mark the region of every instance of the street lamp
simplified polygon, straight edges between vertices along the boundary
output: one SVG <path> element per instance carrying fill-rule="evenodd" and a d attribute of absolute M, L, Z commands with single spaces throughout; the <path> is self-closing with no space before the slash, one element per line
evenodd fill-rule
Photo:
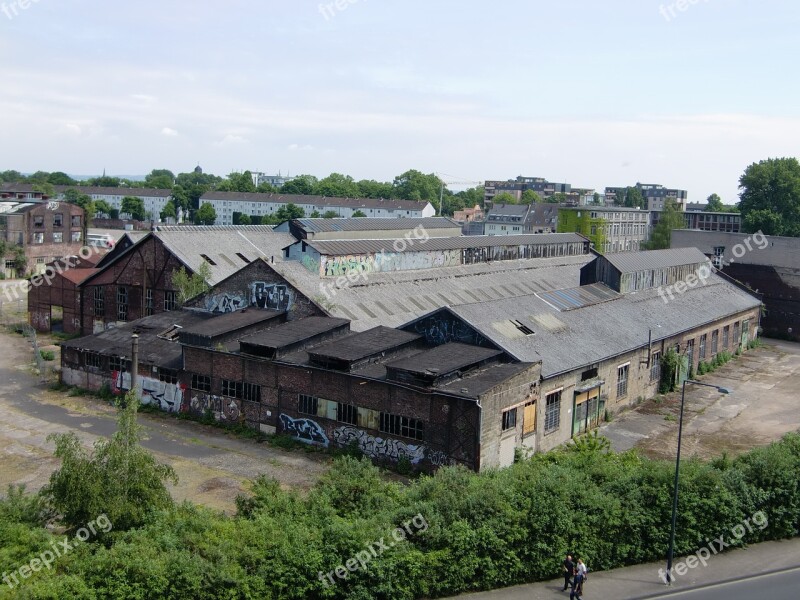
<path fill-rule="evenodd" d="M 682 389 L 680 409 L 676 462 L 674 483 L 672 515 L 666 578 L 666 584 L 671 586 L 672 576 L 671 572 L 673 560 L 677 513 L 679 480 L 680 457 L 683 419 L 685 399 L 685 391 L 687 383 L 713 388 L 724 394 L 730 394 L 731 390 L 727 388 L 715 385 L 687 379 L 683 382 Z"/>

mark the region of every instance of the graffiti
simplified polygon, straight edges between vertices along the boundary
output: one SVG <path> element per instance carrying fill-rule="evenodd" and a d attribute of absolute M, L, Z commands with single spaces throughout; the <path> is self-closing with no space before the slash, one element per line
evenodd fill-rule
<path fill-rule="evenodd" d="M 234 312 L 240 309 L 246 308 L 248 304 L 246 295 L 238 293 L 224 293 L 208 297 L 206 301 L 206 310 L 215 313 L 227 313 Z"/>
<path fill-rule="evenodd" d="M 285 414 L 280 414 L 279 418 L 283 431 L 301 442 L 319 444 L 326 447 L 330 444 L 328 438 L 324 431 L 319 424 L 310 419 L 294 419 Z"/>
<path fill-rule="evenodd" d="M 322 257 L 322 268 L 317 271 L 324 277 L 346 276 L 352 274 L 366 274 L 384 272 L 415 270 L 455 266 L 462 264 L 462 255 L 460 250 L 435 250 L 437 251 L 383 252 L 366 255 L 351 255 L 336 257 Z"/>
<path fill-rule="evenodd" d="M 190 410 L 197 414 L 203 414 L 209 411 L 213 414 L 215 420 L 220 421 L 236 421 L 240 419 L 241 415 L 241 401 L 233 398 L 201 393 L 192 395 L 186 407 L 182 410 Z"/>
<path fill-rule="evenodd" d="M 440 345 L 452 342 L 466 343 L 485 347 L 489 345 L 483 337 L 461 320 L 455 319 L 446 314 L 438 313 L 413 323 L 412 328 L 414 332 L 424 336 L 427 342 L 434 345 Z"/>
<path fill-rule="evenodd" d="M 443 466 L 449 464 L 451 462 L 447 456 L 443 451 L 437 450 L 429 450 L 426 456 L 427 460 L 434 466 Z"/>
<path fill-rule="evenodd" d="M 312 257 L 308 255 L 304 255 L 301 260 L 304 267 L 314 274 L 318 274 L 320 270 L 320 266 L 319 262 Z"/>
<path fill-rule="evenodd" d="M 154 405 L 167 412 L 178 412 L 181 408 L 184 390 L 187 387 L 183 384 L 174 384 L 146 377 L 139 377 L 139 385 L 141 392 L 141 402 L 145 405 Z M 131 373 L 115 371 L 112 374 L 112 392 L 121 393 L 130 390 L 131 382 Z"/>
<path fill-rule="evenodd" d="M 354 442 L 358 444 L 359 450 L 367 456 L 376 459 L 389 459 L 395 462 L 405 458 L 415 465 L 425 458 L 426 447 L 422 445 L 413 445 L 391 438 L 385 439 L 372 436 L 366 432 L 350 426 L 343 426 L 335 429 L 333 433 L 334 442 L 341 446 L 348 446 Z"/>
<path fill-rule="evenodd" d="M 279 284 L 271 284 L 261 281 L 252 282 L 251 289 L 251 306 L 278 310 L 288 310 L 292 303 L 292 295 L 287 286 Z"/>
<path fill-rule="evenodd" d="M 49 201 L 46 206 L 47 210 L 56 210 L 59 208 L 59 204 L 61 204 L 57 201 Z"/>
<path fill-rule="evenodd" d="M 222 416 L 224 420 L 232 420 L 230 421 L 238 420 L 241 414 L 240 400 L 231 398 L 222 398 Z"/>

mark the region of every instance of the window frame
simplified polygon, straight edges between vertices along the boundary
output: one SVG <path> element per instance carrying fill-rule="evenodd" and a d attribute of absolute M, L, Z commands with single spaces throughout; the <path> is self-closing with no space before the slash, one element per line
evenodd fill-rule
<path fill-rule="evenodd" d="M 545 420 L 544 431 L 545 435 L 559 430 L 560 426 L 561 406 L 563 387 L 545 394 Z"/>

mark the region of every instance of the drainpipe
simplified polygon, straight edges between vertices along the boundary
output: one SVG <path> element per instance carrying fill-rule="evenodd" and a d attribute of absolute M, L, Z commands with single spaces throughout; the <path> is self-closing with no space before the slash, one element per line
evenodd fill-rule
<path fill-rule="evenodd" d="M 136 391 L 138 375 L 139 341 L 139 335 L 134 333 L 132 336 L 132 354 L 131 377 L 131 390 L 138 396 Z"/>

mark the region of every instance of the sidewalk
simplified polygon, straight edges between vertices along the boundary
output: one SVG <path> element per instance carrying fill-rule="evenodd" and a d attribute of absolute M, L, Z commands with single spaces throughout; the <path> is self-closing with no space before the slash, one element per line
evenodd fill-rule
<path fill-rule="evenodd" d="M 588 600 L 633 600 L 656 597 L 671 591 L 685 590 L 748 577 L 753 575 L 800 566 L 800 537 L 789 540 L 763 543 L 713 556 L 708 561 L 708 567 L 699 565 L 687 572 L 683 578 L 676 575 L 672 587 L 668 589 L 659 576 L 659 569 L 664 569 L 666 561 L 617 569 L 605 572 L 590 572 L 583 597 Z M 551 600 L 555 598 L 569 598 L 568 592 L 562 592 L 563 578 L 550 581 L 458 596 L 457 598 L 467 600 Z M 686 557 L 676 556 L 674 564 L 681 562 Z"/>

